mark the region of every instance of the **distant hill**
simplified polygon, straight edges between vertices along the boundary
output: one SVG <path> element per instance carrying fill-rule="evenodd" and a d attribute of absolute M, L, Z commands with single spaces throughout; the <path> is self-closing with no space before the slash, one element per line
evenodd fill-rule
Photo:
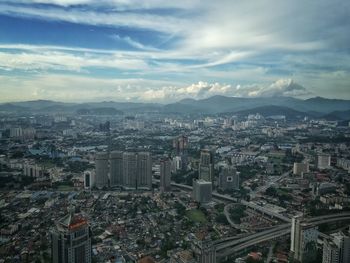
<path fill-rule="evenodd" d="M 302 118 L 309 114 L 307 114 L 307 113 L 294 110 L 287 107 L 280 106 L 276 106 L 272 105 L 273 106 L 263 106 L 251 109 L 240 111 L 235 112 L 234 114 L 236 115 L 240 115 L 245 116 L 251 114 L 256 114 L 258 113 L 265 117 L 280 115 L 284 115 L 285 116 L 289 119 L 300 118 Z"/>
<path fill-rule="evenodd" d="M 345 110 L 347 111 L 335 111 L 330 113 L 323 116 L 321 117 L 327 120 L 349 120 L 350 118 L 350 110 Z"/>
<path fill-rule="evenodd" d="M 122 115 L 123 113 L 123 112 L 114 108 L 110 107 L 106 107 L 104 108 L 83 109 L 79 109 L 77 110 L 77 114 L 82 115 Z"/>
<path fill-rule="evenodd" d="M 232 113 L 237 112 L 243 112 L 246 110 L 259 110 L 272 113 L 277 110 L 271 106 L 282 107 L 278 110 L 284 110 L 286 114 L 282 115 L 305 115 L 317 117 L 325 116 L 325 118 L 334 119 L 344 119 L 350 109 L 350 100 L 329 99 L 325 98 L 317 97 L 305 100 L 298 99 L 290 97 L 274 97 L 252 98 L 230 97 L 216 95 L 205 99 L 197 100 L 189 98 L 165 105 L 154 103 L 144 103 L 122 102 L 107 101 L 99 102 L 77 103 L 66 103 L 47 100 L 41 100 L 0 104 L 0 111 L 5 112 L 20 112 L 43 113 L 75 113 L 81 109 L 91 110 L 92 109 L 104 109 L 111 112 L 114 110 L 133 113 L 146 112 L 173 113 L 188 114 L 215 114 L 228 112 Z"/>

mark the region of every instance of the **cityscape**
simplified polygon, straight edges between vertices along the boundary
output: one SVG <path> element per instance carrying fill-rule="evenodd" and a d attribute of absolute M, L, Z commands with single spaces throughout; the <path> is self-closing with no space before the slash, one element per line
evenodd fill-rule
<path fill-rule="evenodd" d="M 6 0 L 0 2 L 0 263 L 306 263 L 350 263 L 350 54 L 349 50 L 350 4 L 343 0 L 321 0 L 314 3 L 299 1 L 213 1 L 181 0 L 175 2 L 152 0 L 32 0 L 24 1 Z"/>

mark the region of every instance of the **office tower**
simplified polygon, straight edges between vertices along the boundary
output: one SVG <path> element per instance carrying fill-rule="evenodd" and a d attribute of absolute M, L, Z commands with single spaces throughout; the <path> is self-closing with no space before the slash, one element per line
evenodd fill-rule
<path fill-rule="evenodd" d="M 152 163 L 151 154 L 148 152 L 141 152 L 137 154 L 137 187 L 135 188 L 142 188 L 151 189 L 152 187 Z"/>
<path fill-rule="evenodd" d="M 79 214 L 71 213 L 66 216 L 57 222 L 55 229 L 51 233 L 51 238 L 52 244 L 51 250 L 53 263 L 90 263 L 92 255 L 91 254 L 92 251 L 91 246 L 91 231 L 86 218 Z"/>
<path fill-rule="evenodd" d="M 291 250 L 293 257 L 296 262 L 306 263 L 311 262 L 316 259 L 317 253 L 317 246 L 318 230 L 316 226 L 303 222 L 301 216 L 297 216 L 292 218 L 291 239 Z"/>
<path fill-rule="evenodd" d="M 95 186 L 95 174 L 91 171 L 86 171 L 84 174 L 84 188 L 86 189 L 90 189 Z"/>
<path fill-rule="evenodd" d="M 202 263 L 216 263 L 216 249 L 214 244 L 210 241 L 195 241 L 192 245 L 192 249 L 195 253 L 197 260 L 197 262 Z"/>
<path fill-rule="evenodd" d="M 336 244 L 335 244 L 331 238 L 325 238 L 323 242 L 323 248 L 322 263 L 340 263 L 340 258 L 339 249 Z"/>
<path fill-rule="evenodd" d="M 193 183 L 193 199 L 198 202 L 202 204 L 208 203 L 211 202 L 212 198 L 212 183 L 201 179 L 197 180 L 194 180 Z"/>
<path fill-rule="evenodd" d="M 171 161 L 167 158 L 160 161 L 160 186 L 161 192 L 167 192 L 171 190 Z"/>
<path fill-rule="evenodd" d="M 104 187 L 108 187 L 108 175 L 109 169 L 108 165 L 109 159 L 108 153 L 97 153 L 96 156 L 95 160 L 96 170 L 96 186 L 100 189 Z"/>
<path fill-rule="evenodd" d="M 173 147 L 175 150 L 177 155 L 181 155 L 185 153 L 187 151 L 188 141 L 188 137 L 181 135 L 173 140 Z"/>
<path fill-rule="evenodd" d="M 293 173 L 294 175 L 303 176 L 303 174 L 308 173 L 309 171 L 309 164 L 307 163 L 297 163 L 295 162 L 293 166 Z"/>
<path fill-rule="evenodd" d="M 342 231 L 331 235 L 330 237 L 325 239 L 324 241 L 323 250 L 323 259 L 322 263 L 346 263 L 350 262 L 350 236 L 349 231 L 344 232 Z"/>
<path fill-rule="evenodd" d="M 110 184 L 112 187 L 117 186 L 121 186 L 123 183 L 123 152 L 121 151 L 112 151 L 110 155 Z"/>
<path fill-rule="evenodd" d="M 224 191 L 226 190 L 230 190 L 239 189 L 240 186 L 239 175 L 236 170 L 234 166 L 224 166 L 219 176 L 219 188 Z"/>
<path fill-rule="evenodd" d="M 207 181 L 212 182 L 214 174 L 214 164 L 213 155 L 209 150 L 205 149 L 201 151 L 199 169 L 199 179 L 201 179 Z"/>
<path fill-rule="evenodd" d="M 123 155 L 123 186 L 126 188 L 137 188 L 137 154 L 133 152 L 124 152 Z"/>
<path fill-rule="evenodd" d="M 328 154 L 319 154 L 317 160 L 317 165 L 318 169 L 329 169 L 331 166 L 331 156 Z"/>

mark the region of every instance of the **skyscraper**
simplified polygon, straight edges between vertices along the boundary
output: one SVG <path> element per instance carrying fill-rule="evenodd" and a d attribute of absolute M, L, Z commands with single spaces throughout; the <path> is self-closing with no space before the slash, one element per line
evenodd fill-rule
<path fill-rule="evenodd" d="M 117 186 L 121 186 L 123 183 L 123 152 L 121 151 L 112 151 L 110 155 L 110 184 L 112 187 Z"/>
<path fill-rule="evenodd" d="M 181 155 L 185 153 L 186 153 L 188 144 L 188 137 L 181 135 L 173 140 L 173 146 L 175 150 L 177 155 Z"/>
<path fill-rule="evenodd" d="M 171 187 L 171 163 L 169 159 L 168 158 L 166 159 L 161 160 L 160 165 L 160 186 L 161 192 L 165 192 L 170 191 Z"/>
<path fill-rule="evenodd" d="M 57 222 L 55 229 L 51 233 L 51 237 L 52 245 L 51 250 L 53 263 L 90 263 L 92 255 L 91 254 L 91 231 L 86 218 L 79 214 L 70 213 L 66 216 Z"/>
<path fill-rule="evenodd" d="M 199 179 L 200 179 L 211 182 L 213 181 L 214 171 L 214 163 L 213 154 L 207 149 L 205 149 L 201 151 L 199 169 Z"/>
<path fill-rule="evenodd" d="M 195 253 L 197 261 L 197 262 L 202 263 L 216 263 L 216 249 L 214 244 L 210 241 L 196 241 L 192 244 L 192 248 Z"/>
<path fill-rule="evenodd" d="M 239 189 L 240 185 L 239 178 L 239 172 L 238 174 L 234 166 L 224 166 L 219 176 L 219 188 L 222 190 L 228 190 Z"/>
<path fill-rule="evenodd" d="M 311 262 L 316 259 L 317 253 L 317 246 L 318 230 L 316 226 L 303 222 L 302 217 L 298 216 L 292 218 L 291 239 L 291 250 L 293 257 L 296 262 L 306 263 Z"/>
<path fill-rule="evenodd" d="M 84 174 L 84 188 L 86 189 L 90 189 L 95 186 L 95 174 L 91 171 L 86 171 Z"/>
<path fill-rule="evenodd" d="M 108 173 L 109 169 L 108 165 L 109 159 L 108 153 L 97 153 L 96 156 L 95 161 L 96 169 L 96 173 L 95 177 L 96 181 L 96 186 L 99 188 L 108 187 Z"/>
<path fill-rule="evenodd" d="M 350 235 L 349 231 L 344 232 L 340 231 L 332 235 L 324 240 L 323 249 L 323 258 L 322 263 L 345 263 L 350 262 Z"/>
<path fill-rule="evenodd" d="M 139 152 L 137 156 L 137 186 L 138 188 L 142 188 L 151 189 L 152 187 L 152 163 L 151 154 L 148 152 Z"/>
<path fill-rule="evenodd" d="M 193 199 L 198 202 L 202 204 L 203 204 L 211 202 L 212 198 L 212 183 L 210 182 L 199 179 L 193 181 Z"/>
<path fill-rule="evenodd" d="M 137 188 L 138 183 L 137 180 L 137 154 L 133 152 L 124 152 L 123 155 L 123 186 L 126 188 Z"/>

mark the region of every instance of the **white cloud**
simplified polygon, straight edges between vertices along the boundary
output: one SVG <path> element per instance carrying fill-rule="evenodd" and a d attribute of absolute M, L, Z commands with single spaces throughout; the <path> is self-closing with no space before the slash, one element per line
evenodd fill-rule
<path fill-rule="evenodd" d="M 17 69 L 30 71 L 35 70 L 65 70 L 79 72 L 89 67 L 111 68 L 133 70 L 137 69 L 138 70 L 146 69 L 148 67 L 145 61 L 143 60 L 131 57 L 127 57 L 119 54 L 109 55 L 102 55 L 96 56 L 88 54 L 76 54 L 54 51 L 47 51 L 43 52 L 37 53 L 30 52 L 14 53 L 0 52 L 0 67 L 7 69 Z"/>
<path fill-rule="evenodd" d="M 257 84 L 251 85 L 237 85 L 236 88 L 236 92 L 235 92 L 237 96 L 248 97 L 279 97 L 283 96 L 296 97 L 303 97 L 312 95 L 306 88 L 299 84 L 294 82 L 292 79 L 280 79 L 270 85 Z"/>

